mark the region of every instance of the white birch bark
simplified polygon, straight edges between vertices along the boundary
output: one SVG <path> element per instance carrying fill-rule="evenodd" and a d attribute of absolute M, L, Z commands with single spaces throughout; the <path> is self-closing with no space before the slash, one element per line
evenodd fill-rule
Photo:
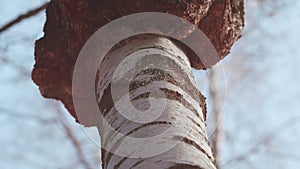
<path fill-rule="evenodd" d="M 104 60 L 100 65 L 97 75 L 96 86 L 96 93 L 99 106 L 106 123 L 101 122 L 98 127 L 101 138 L 103 169 L 174 169 L 178 168 L 185 169 L 215 169 L 214 158 L 206 135 L 205 118 L 205 109 L 199 104 L 203 101 L 200 93 L 197 89 L 192 73 L 190 63 L 187 57 L 172 41 L 165 37 L 160 37 L 156 35 L 140 35 L 128 39 L 114 47 L 106 56 Z M 124 74 L 114 74 L 116 70 L 120 70 L 124 72 L 133 71 L 130 75 L 134 75 L 134 79 L 129 79 L 130 83 L 129 88 L 124 87 Z M 136 65 L 144 67 L 144 70 L 136 73 L 134 69 Z M 128 89 L 127 95 L 131 102 L 128 102 L 123 92 Z M 115 92 L 117 95 L 114 101 L 113 98 Z M 152 112 L 158 110 L 159 115 Z M 131 59 L 127 58 L 134 55 Z"/>

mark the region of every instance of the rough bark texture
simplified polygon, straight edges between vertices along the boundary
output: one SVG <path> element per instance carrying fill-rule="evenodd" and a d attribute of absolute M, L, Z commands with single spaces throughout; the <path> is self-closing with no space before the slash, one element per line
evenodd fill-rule
<path fill-rule="evenodd" d="M 205 101 L 198 90 L 193 77 L 189 61 L 185 54 L 169 39 L 155 35 L 140 35 L 125 40 L 110 51 L 105 57 L 99 67 L 97 76 L 96 93 L 99 106 L 104 118 L 108 125 L 103 125 L 98 126 L 101 139 L 103 169 L 174 169 L 178 168 L 183 169 L 215 169 L 214 158 L 207 137 L 205 123 L 205 106 L 201 107 Z M 117 67 L 123 67 L 125 72 L 134 72 L 137 66 L 152 65 L 154 64 L 160 68 L 147 68 L 136 74 L 132 81 L 130 81 L 129 91 L 132 104 L 139 110 L 146 110 L 153 106 L 160 106 L 156 104 L 149 104 L 149 94 L 160 89 L 164 94 L 168 102 L 158 118 L 153 121 L 144 123 L 140 123 L 129 120 L 120 114 L 116 107 L 116 103 L 123 106 L 122 111 L 134 112 L 132 109 L 128 109 L 128 103 L 122 101 L 123 95 L 113 102 L 112 96 L 112 92 L 121 93 L 123 81 L 128 79 L 126 75 L 118 76 L 113 79 L 113 75 Z M 143 154 L 149 154 L 154 150 L 159 151 L 173 144 L 175 146 L 155 156 L 136 158 Z M 140 144 L 130 140 L 124 136 L 136 138 L 147 138 Z M 136 58 L 122 62 L 133 53 L 138 53 Z M 132 67 L 127 66 L 131 61 L 143 57 Z M 120 152 L 129 152 L 130 156 L 136 157 L 119 156 Z M 111 90 L 111 81 L 121 86 Z M 159 103 L 163 103 L 163 99 L 159 96 L 154 96 Z M 155 49 L 161 55 L 153 55 L 150 51 Z M 175 129 L 168 133 L 163 133 L 173 126 Z M 161 134 L 165 137 L 150 138 Z M 108 126 L 118 131 L 116 132 L 109 130 Z M 106 147 L 110 147 L 110 151 L 107 151 Z M 119 135 L 120 132 L 125 135 Z"/>
<path fill-rule="evenodd" d="M 180 17 L 198 26 L 208 37 L 217 50 L 219 55 L 219 59 L 208 60 L 209 65 L 213 65 L 228 54 L 233 43 L 241 36 L 241 32 L 244 25 L 243 14 L 243 0 L 149 0 L 145 1 L 137 0 L 52 0 L 47 8 L 47 19 L 44 30 L 45 36 L 36 42 L 35 55 L 36 62 L 32 74 L 33 81 L 38 85 L 43 96 L 49 98 L 54 98 L 62 101 L 70 113 L 76 118 L 72 101 L 72 86 L 71 84 L 74 65 L 79 52 L 86 41 L 96 30 L 111 21 L 125 15 L 141 12 L 160 12 L 172 14 Z M 197 56 L 185 46 L 181 46 L 184 51 L 187 55 L 193 67 L 197 69 L 205 69 L 204 65 Z M 189 35 L 182 35 L 183 37 Z"/>

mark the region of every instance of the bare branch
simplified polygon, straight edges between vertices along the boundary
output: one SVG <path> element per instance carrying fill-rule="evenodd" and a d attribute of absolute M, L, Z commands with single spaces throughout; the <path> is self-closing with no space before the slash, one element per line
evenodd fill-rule
<path fill-rule="evenodd" d="M 16 63 L 7 57 L 4 57 L 0 56 L 0 64 L 2 64 L 2 63 L 10 66 L 18 70 L 19 71 L 21 76 L 23 77 L 30 78 L 31 76 L 30 70 L 27 68 Z"/>
<path fill-rule="evenodd" d="M 300 117 L 294 117 L 286 121 L 279 126 L 271 132 L 270 132 L 264 137 L 255 145 L 254 145 L 247 151 L 228 161 L 221 166 L 226 166 L 231 163 L 233 162 L 240 161 L 244 161 L 252 155 L 262 150 L 262 147 L 266 145 L 272 141 L 277 136 L 285 130 L 294 125 L 300 123 Z"/>
<path fill-rule="evenodd" d="M 65 119 L 61 118 L 59 118 L 63 128 L 64 128 L 65 132 L 67 136 L 70 140 L 75 149 L 77 157 L 80 162 L 84 167 L 86 169 L 93 169 L 87 161 L 84 154 L 81 146 L 80 143 L 77 138 L 76 138 L 74 133 L 67 123 Z M 59 107 L 58 106 L 54 106 L 57 114 L 60 116 L 64 116 Z"/>
<path fill-rule="evenodd" d="M 48 6 L 49 2 L 46 3 L 34 9 L 29 11 L 25 14 L 19 16 L 13 20 L 6 24 L 2 27 L 0 29 L 0 33 L 1 33 L 11 27 L 25 19 L 29 18 L 37 14 L 41 11 L 45 9 Z"/>
<path fill-rule="evenodd" d="M 8 117 L 14 119 L 19 119 L 28 121 L 29 120 L 34 120 L 36 122 L 43 124 L 56 123 L 57 121 L 57 119 L 51 118 L 46 119 L 28 112 L 20 112 L 12 109 L 8 109 L 4 107 L 0 106 L 0 113 L 1 111 L 0 118 L 1 116 Z"/>

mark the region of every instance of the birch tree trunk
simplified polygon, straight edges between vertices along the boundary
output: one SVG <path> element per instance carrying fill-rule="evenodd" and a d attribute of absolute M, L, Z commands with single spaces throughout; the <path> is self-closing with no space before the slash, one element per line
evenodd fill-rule
<path fill-rule="evenodd" d="M 44 37 L 36 41 L 35 52 L 35 64 L 32 73 L 32 79 L 39 87 L 42 95 L 47 98 L 52 98 L 62 101 L 66 108 L 77 121 L 86 126 L 97 126 L 101 137 L 103 169 L 120 168 L 124 169 L 131 168 L 149 169 L 180 168 L 186 169 L 193 168 L 209 169 L 215 168 L 213 155 L 205 131 L 205 100 L 196 87 L 191 71 L 191 65 L 197 69 L 204 69 L 209 68 L 227 55 L 235 41 L 241 37 L 241 33 L 244 26 L 244 15 L 243 0 L 194 0 L 190 1 L 166 0 L 153 0 L 149 1 L 131 0 L 63 0 L 51 0 L 47 8 L 46 15 L 47 19 L 44 29 Z M 210 57 L 206 57 L 202 60 L 190 50 L 177 47 L 173 41 L 163 37 L 144 35 L 130 38 L 116 45 L 107 55 L 99 67 L 96 84 L 91 85 L 97 89 L 91 92 L 97 95 L 98 106 L 104 118 L 97 123 L 98 113 L 90 110 L 90 106 L 84 102 L 86 97 L 92 95 L 84 90 L 74 88 L 74 68 L 81 50 L 88 39 L 96 30 L 121 17 L 144 12 L 156 12 L 174 15 L 197 26 L 209 39 L 219 55 L 217 59 Z M 79 106 L 81 111 L 75 111 L 74 98 L 81 98 L 84 104 Z M 77 80 L 83 83 L 84 88 L 88 82 L 80 73 Z M 93 63 L 87 64 L 82 65 L 84 70 L 90 71 L 91 65 L 99 65 Z M 179 36 L 186 37 L 192 32 L 186 31 Z M 83 112 L 84 116 L 79 120 L 79 114 Z M 106 39 L 105 34 L 100 38 Z M 119 73 L 115 74 L 116 69 Z"/>
<path fill-rule="evenodd" d="M 117 45 L 108 53 L 104 62 L 100 65 L 97 76 L 96 85 L 96 93 L 99 107 L 107 124 L 102 123 L 98 126 L 101 139 L 103 169 L 171 169 L 179 168 L 182 169 L 215 169 L 214 158 L 206 135 L 205 118 L 205 100 L 197 88 L 191 70 L 190 62 L 185 54 L 170 40 L 165 37 L 161 37 L 152 35 L 139 35 Z M 127 92 L 121 91 L 126 89 L 125 84 L 128 79 L 130 84 Z M 113 73 L 121 67 L 122 74 L 114 75 Z M 129 103 L 124 95 L 129 94 Z M 109 130 L 112 126 L 116 131 Z M 113 99 L 115 92 L 118 96 Z M 133 76 L 132 81 L 129 76 Z M 157 117 L 156 113 L 160 113 Z"/>

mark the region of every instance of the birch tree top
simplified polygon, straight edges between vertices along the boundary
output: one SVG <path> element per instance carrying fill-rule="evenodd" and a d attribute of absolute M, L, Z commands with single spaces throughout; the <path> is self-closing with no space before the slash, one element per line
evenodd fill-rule
<path fill-rule="evenodd" d="M 126 15 L 143 12 L 158 12 L 172 14 L 192 23 L 204 32 L 218 52 L 218 59 L 207 60 L 209 66 L 211 66 L 227 55 L 235 41 L 240 38 L 242 30 L 244 26 L 244 5 L 243 0 L 148 0 L 146 1 L 135 0 L 52 0 L 46 10 L 47 18 L 44 30 L 44 37 L 36 42 L 35 53 L 35 65 L 32 74 L 32 78 L 39 87 L 41 92 L 44 97 L 57 99 L 62 101 L 70 113 L 76 118 L 72 101 L 72 78 L 73 70 L 76 60 L 81 49 L 89 37 L 97 30 L 106 24 L 114 20 Z M 194 52 L 185 46 L 181 46 L 186 53 L 193 67 L 197 69 L 205 69 L 208 64 L 204 65 Z M 188 36 L 190 31 L 182 32 L 183 36 Z"/>

